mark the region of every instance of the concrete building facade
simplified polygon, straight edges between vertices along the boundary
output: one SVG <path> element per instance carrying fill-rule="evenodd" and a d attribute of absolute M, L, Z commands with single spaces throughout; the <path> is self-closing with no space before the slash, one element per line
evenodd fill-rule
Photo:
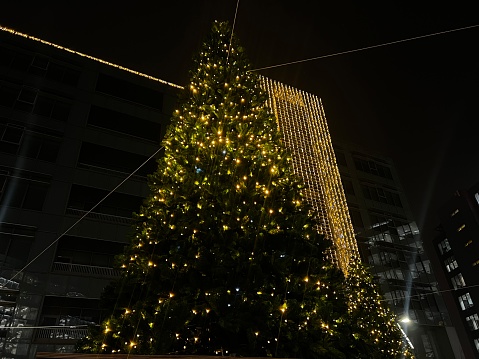
<path fill-rule="evenodd" d="M 393 162 L 384 156 L 372 154 L 352 146 L 335 142 L 334 147 L 341 177 L 358 243 L 359 251 L 363 262 L 369 266 L 386 300 L 400 321 L 401 326 L 413 345 L 416 358 L 462 358 L 462 352 L 454 329 L 449 319 L 442 297 L 438 293 L 438 285 L 428 257 L 424 250 L 422 239 L 410 209 Z"/>
<path fill-rule="evenodd" d="M 468 190 L 458 190 L 438 211 L 440 224 L 437 228 L 437 234 L 432 242 L 435 253 L 438 260 L 434 262 L 436 271 L 442 275 L 441 288 L 445 293 L 446 303 L 452 319 L 457 328 L 463 346 L 468 353 L 467 357 L 479 358 L 479 312 L 477 306 L 479 302 L 479 242 L 476 238 L 479 238 L 479 183 Z"/>

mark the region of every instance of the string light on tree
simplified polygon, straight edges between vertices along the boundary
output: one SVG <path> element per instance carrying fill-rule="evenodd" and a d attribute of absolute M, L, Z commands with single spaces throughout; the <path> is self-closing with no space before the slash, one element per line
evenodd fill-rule
<path fill-rule="evenodd" d="M 92 333 L 79 346 L 81 350 L 100 353 L 163 354 L 167 353 L 216 355 L 232 352 L 242 356 L 313 357 L 347 357 L 376 358 L 381 350 L 402 353 L 393 330 L 377 321 L 377 325 L 369 325 L 351 320 L 353 294 L 342 272 L 322 255 L 332 243 L 318 233 L 311 208 L 302 197 L 303 182 L 296 176 L 291 165 L 291 153 L 286 149 L 274 115 L 266 105 L 268 98 L 257 75 L 252 72 L 244 51 L 226 23 L 216 22 L 195 60 L 189 85 L 184 91 L 163 141 L 165 151 L 156 171 L 149 178 L 151 192 L 135 217 L 134 237 L 121 258 L 123 277 L 105 291 L 104 300 L 113 310 L 98 334 Z M 370 337 L 381 340 L 382 346 L 370 342 Z"/>

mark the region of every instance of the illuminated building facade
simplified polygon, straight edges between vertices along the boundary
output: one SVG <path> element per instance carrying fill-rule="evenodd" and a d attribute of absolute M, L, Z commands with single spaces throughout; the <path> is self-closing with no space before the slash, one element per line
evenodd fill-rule
<path fill-rule="evenodd" d="M 317 215 L 319 231 L 334 243 L 334 249 L 331 255 L 333 261 L 347 274 L 349 262 L 359 257 L 354 231 L 349 214 L 338 168 L 336 161 L 322 104 L 319 98 L 310 94 L 263 77 L 262 82 L 265 89 L 269 95 L 269 105 L 276 117 L 280 128 L 283 133 L 285 144 L 291 152 L 294 172 L 306 183 L 303 194 Z"/>
<path fill-rule="evenodd" d="M 335 141 L 334 149 L 348 203 L 349 210 L 358 241 L 358 246 L 362 262 L 370 266 L 373 275 L 390 307 L 399 319 L 404 330 L 414 346 L 416 358 L 463 358 L 457 335 L 449 320 L 442 296 L 438 295 L 437 281 L 431 267 L 431 263 L 423 247 L 423 243 L 392 161 L 384 156 L 369 153 L 358 148 Z"/>
<path fill-rule="evenodd" d="M 461 342 L 468 358 L 479 358 L 479 266 L 479 212 L 479 183 L 468 190 L 457 191 L 438 211 L 440 223 L 437 236 L 431 241 L 438 260 L 434 262 L 436 271 L 442 275 L 442 279 L 439 283 L 445 294 L 446 302 L 453 321 L 458 331 Z"/>

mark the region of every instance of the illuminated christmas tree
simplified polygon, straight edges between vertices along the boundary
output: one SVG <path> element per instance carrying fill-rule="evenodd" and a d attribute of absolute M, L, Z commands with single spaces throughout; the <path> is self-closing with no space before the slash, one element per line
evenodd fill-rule
<path fill-rule="evenodd" d="M 274 116 L 265 105 L 267 98 L 243 51 L 226 23 L 215 23 L 194 63 L 189 86 L 184 92 L 163 142 L 165 150 L 157 171 L 149 177 L 151 193 L 135 218 L 135 234 L 122 259 L 123 277 L 105 290 L 103 298 L 112 315 L 101 324 L 101 328 L 80 343 L 78 350 L 105 353 L 174 354 L 193 354 L 322 358 L 375 358 L 382 352 L 383 357 L 400 358 L 401 339 L 397 331 L 383 324 L 391 320 L 387 313 L 372 327 L 360 319 L 361 308 L 351 305 L 356 290 L 360 291 L 350 275 L 346 281 L 340 270 L 332 266 L 322 256 L 330 243 L 317 233 L 310 207 L 301 198 L 301 183 L 295 176 Z M 371 338 L 370 327 L 390 337 L 381 339 L 381 347 Z M 369 321 L 377 308 L 367 307 Z"/>

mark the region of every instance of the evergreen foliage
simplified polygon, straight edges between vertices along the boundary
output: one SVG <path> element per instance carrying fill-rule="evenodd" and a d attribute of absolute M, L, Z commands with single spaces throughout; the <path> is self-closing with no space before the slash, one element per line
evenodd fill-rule
<path fill-rule="evenodd" d="M 350 305 L 356 295 L 350 290 L 365 289 L 365 297 L 374 291 L 360 279 L 368 275 L 358 269 L 358 275 L 347 279 L 322 257 L 329 244 L 315 230 L 311 211 L 300 195 L 301 183 L 293 174 L 289 156 L 283 145 L 275 118 L 265 105 L 266 97 L 242 50 L 227 24 L 216 22 L 194 63 L 190 86 L 186 89 L 163 142 L 165 152 L 156 172 L 149 177 L 151 192 L 135 218 L 135 234 L 121 259 L 123 277 L 104 291 L 103 300 L 112 315 L 78 345 L 78 351 L 104 353 L 171 354 L 192 354 L 324 358 L 400 358 L 401 340 L 388 313 L 381 317 L 377 330 L 390 337 L 371 336 L 368 321 L 377 322 L 376 307 L 370 307 L 367 318 L 362 316 L 364 310 Z"/>

